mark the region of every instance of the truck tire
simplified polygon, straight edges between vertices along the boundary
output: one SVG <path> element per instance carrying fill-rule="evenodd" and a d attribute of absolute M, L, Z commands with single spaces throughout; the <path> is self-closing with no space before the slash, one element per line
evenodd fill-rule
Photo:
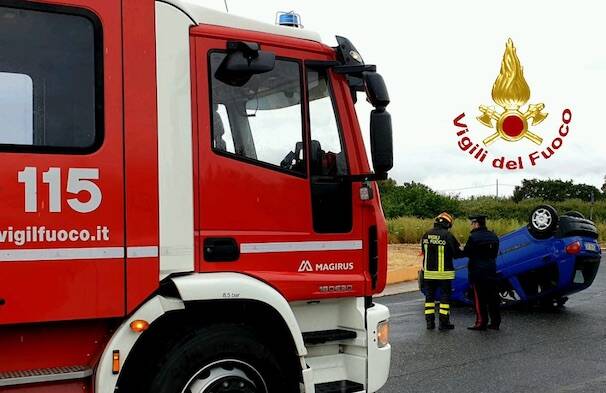
<path fill-rule="evenodd" d="M 535 238 L 544 239 L 552 236 L 558 227 L 559 219 L 556 209 L 549 205 L 540 205 L 533 209 L 529 217 L 528 230 Z"/>
<path fill-rule="evenodd" d="M 299 392 L 299 382 L 293 376 L 288 380 L 289 373 L 280 366 L 275 357 L 261 341 L 250 331 L 243 327 L 232 325 L 216 325 L 199 329 L 169 350 L 161 361 L 158 373 L 154 377 L 150 385 L 150 393 L 248 393 Z"/>

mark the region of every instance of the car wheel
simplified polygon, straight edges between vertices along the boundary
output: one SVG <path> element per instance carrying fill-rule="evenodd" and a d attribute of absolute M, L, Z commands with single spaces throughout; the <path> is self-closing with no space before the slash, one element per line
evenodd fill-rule
<path fill-rule="evenodd" d="M 531 212 L 528 226 L 529 230 L 534 237 L 541 238 L 546 238 L 551 236 L 555 231 L 559 222 L 559 218 L 556 209 L 549 205 L 540 205 Z"/>
<path fill-rule="evenodd" d="M 565 213 L 564 212 L 563 216 L 573 217 L 578 218 L 585 219 L 585 217 L 581 212 L 577 211 L 570 211 Z"/>
<path fill-rule="evenodd" d="M 247 329 L 231 325 L 221 325 L 201 329 L 190 337 L 171 349 L 165 356 L 158 373 L 151 381 L 149 393 L 254 393 L 293 392 L 298 391 L 298 383 L 284 370 L 271 352 Z"/>

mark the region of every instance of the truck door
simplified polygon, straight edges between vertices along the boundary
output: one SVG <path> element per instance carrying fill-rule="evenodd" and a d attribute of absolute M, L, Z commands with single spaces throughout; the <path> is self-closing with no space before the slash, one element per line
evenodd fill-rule
<path fill-rule="evenodd" d="M 305 42 L 281 37 L 278 43 L 264 33 L 255 38 L 250 34 L 244 39 L 233 36 L 233 30 L 201 26 L 194 29 L 195 41 L 197 84 L 199 180 L 198 194 L 200 261 L 199 269 L 203 271 L 235 271 L 247 273 L 272 283 L 291 300 L 363 294 L 365 281 L 363 244 L 359 217 L 354 216 L 352 206 L 352 185 L 338 177 L 348 173 L 346 151 L 326 71 L 307 69 L 304 63 L 311 53 L 297 48 Z M 222 66 L 229 55 L 234 41 L 259 42 L 262 50 L 276 54 L 275 67 L 271 71 L 253 76 L 246 81 L 234 79 L 222 72 Z M 329 53 L 317 44 L 307 43 L 317 60 L 329 60 Z"/>
<path fill-rule="evenodd" d="M 120 1 L 71 0 L 69 7 L 29 2 L 13 2 L 0 6 L 0 223 L 0 324 L 118 316 L 124 312 L 124 211 L 121 96 L 120 19 Z"/>

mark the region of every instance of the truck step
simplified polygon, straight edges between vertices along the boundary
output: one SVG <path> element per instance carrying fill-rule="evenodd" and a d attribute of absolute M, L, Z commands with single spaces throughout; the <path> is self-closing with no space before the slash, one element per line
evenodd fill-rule
<path fill-rule="evenodd" d="M 364 387 L 362 384 L 350 381 L 345 380 L 343 381 L 337 381 L 325 383 L 317 384 L 315 386 L 315 393 L 349 393 L 364 392 Z"/>
<path fill-rule="evenodd" d="M 81 379 L 91 376 L 93 372 L 92 368 L 85 366 L 67 366 L 65 367 L 60 367 L 26 370 L 20 371 L 0 372 L 0 387 L 9 386 L 60 381 Z"/>
<path fill-rule="evenodd" d="M 357 337 L 357 333 L 354 331 L 342 329 L 334 329 L 332 330 L 306 332 L 303 333 L 303 339 L 306 344 L 321 344 L 329 342 L 354 339 Z"/>

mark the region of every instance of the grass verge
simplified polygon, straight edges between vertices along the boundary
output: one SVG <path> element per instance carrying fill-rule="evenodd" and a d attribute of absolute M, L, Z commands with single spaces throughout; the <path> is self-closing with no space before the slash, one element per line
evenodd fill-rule
<path fill-rule="evenodd" d="M 390 244 L 418 244 L 422 236 L 427 230 L 433 226 L 433 219 L 424 219 L 413 217 L 401 217 L 388 220 L 389 240 Z M 527 225 L 527 223 L 514 219 L 489 219 L 487 223 L 490 230 L 493 230 L 499 236 L 515 230 L 523 226 Z M 452 232 L 461 243 L 465 243 L 468 237 L 470 229 L 469 220 L 460 218 L 455 220 Z M 600 235 L 600 241 L 603 242 L 606 235 L 606 222 L 596 222 Z"/>

